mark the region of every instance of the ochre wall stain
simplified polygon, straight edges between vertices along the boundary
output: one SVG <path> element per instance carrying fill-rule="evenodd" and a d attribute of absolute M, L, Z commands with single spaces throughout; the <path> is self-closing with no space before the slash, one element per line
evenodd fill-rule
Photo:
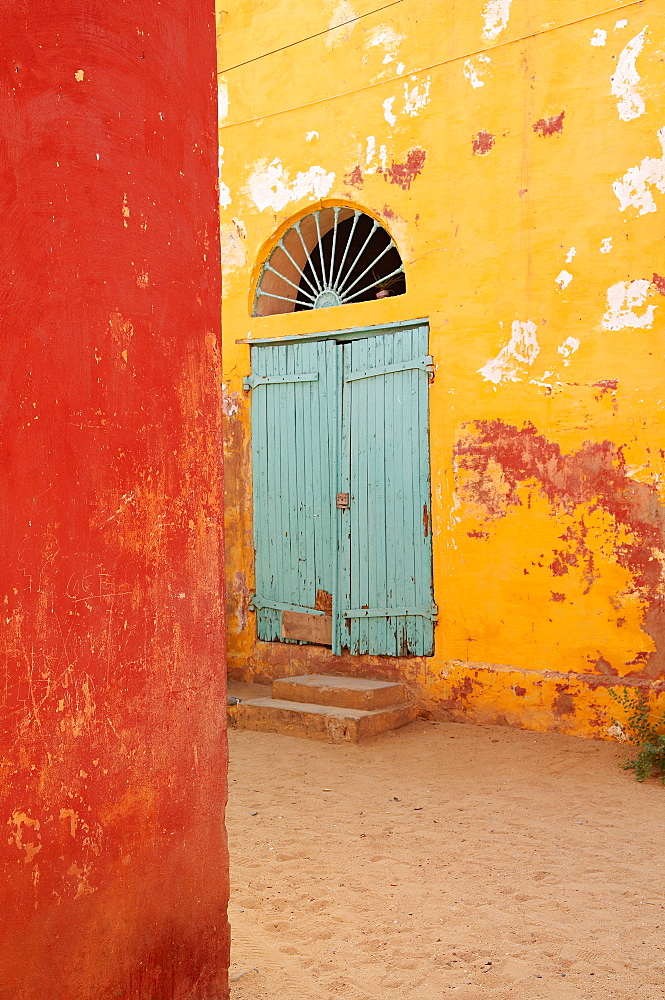
<path fill-rule="evenodd" d="M 224 4 L 219 23 L 223 222 L 243 221 L 247 263 L 230 258 L 224 275 L 225 379 L 237 393 L 250 369 L 249 349 L 239 339 L 308 334 L 426 317 L 436 376 L 429 390 L 432 491 L 429 522 L 434 554 L 434 597 L 439 610 L 433 658 L 333 657 L 325 648 L 258 643 L 247 601 L 253 590 L 253 559 L 249 395 L 227 421 L 230 663 L 233 676 L 262 678 L 316 670 L 405 679 L 424 713 L 612 739 L 611 723 L 618 710 L 607 689 L 627 683 L 663 698 L 663 509 L 665 490 L 662 243 L 665 178 L 660 150 L 664 112 L 659 43 L 665 32 L 665 14 L 656 0 L 608 13 L 602 0 L 563 0 L 513 4 L 496 36 L 483 35 L 484 0 L 462 5 L 435 3 L 415 14 L 408 4 L 375 12 L 362 5 L 342 44 L 337 44 L 319 8 L 287 0 L 276 10 L 267 5 Z M 267 251 L 292 220 L 319 206 L 350 203 L 384 222 L 405 262 L 407 294 L 368 302 L 272 317 L 250 317 L 251 297 Z M 255 201 L 248 182 L 255 170 L 279 157 L 287 195 L 298 175 L 326 177 L 325 193 L 296 195 L 277 211 Z M 648 25 L 634 77 L 613 82 L 622 49 Z M 419 149 L 423 168 L 406 184 L 388 182 L 391 165 L 407 165 Z M 292 47 L 291 15 L 298 18 L 306 42 Z M 389 51 L 373 41 L 388 30 L 395 43 Z M 598 28 L 607 44 L 590 44 Z"/>
<path fill-rule="evenodd" d="M 44 4 L 31 0 L 7 0 L 0 14 L 0 125 L 2 301 L 0 500 L 2 762 L 0 996 L 20 1000 L 165 1000 L 225 997 L 228 960 L 224 671 L 222 594 L 219 276 L 214 19 L 200 1 Z"/>

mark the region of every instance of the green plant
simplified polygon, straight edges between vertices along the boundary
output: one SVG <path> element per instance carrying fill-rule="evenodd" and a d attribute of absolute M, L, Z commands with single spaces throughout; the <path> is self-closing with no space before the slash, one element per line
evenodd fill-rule
<path fill-rule="evenodd" d="M 643 690 L 623 689 L 620 693 L 610 688 L 609 694 L 626 712 L 626 721 L 622 723 L 614 720 L 614 724 L 628 739 L 633 744 L 639 747 L 638 754 L 621 765 L 625 769 L 634 770 L 637 781 L 641 782 L 651 775 L 654 769 L 665 784 L 665 710 L 658 712 L 651 708 L 648 697 Z"/>

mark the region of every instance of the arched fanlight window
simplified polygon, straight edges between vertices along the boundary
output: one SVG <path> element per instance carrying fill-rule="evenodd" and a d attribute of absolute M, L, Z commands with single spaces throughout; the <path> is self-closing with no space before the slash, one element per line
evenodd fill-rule
<path fill-rule="evenodd" d="M 295 223 L 278 241 L 264 267 L 257 286 L 253 315 L 261 316 L 322 308 L 402 294 L 406 291 L 405 273 L 400 255 L 389 234 L 376 219 L 356 209 L 338 206 L 317 210 Z"/>

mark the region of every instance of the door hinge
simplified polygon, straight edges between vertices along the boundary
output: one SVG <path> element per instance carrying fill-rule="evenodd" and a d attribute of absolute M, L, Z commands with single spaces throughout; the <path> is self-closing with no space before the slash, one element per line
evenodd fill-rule
<path fill-rule="evenodd" d="M 313 373 L 304 373 L 280 375 L 260 375 L 254 374 L 244 379 L 243 386 L 246 391 L 256 388 L 257 386 L 269 384 L 281 384 L 318 381 L 319 376 L 318 372 Z"/>

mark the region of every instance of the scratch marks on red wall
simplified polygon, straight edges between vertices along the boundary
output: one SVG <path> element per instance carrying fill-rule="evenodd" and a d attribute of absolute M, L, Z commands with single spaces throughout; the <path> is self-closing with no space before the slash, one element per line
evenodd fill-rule
<path fill-rule="evenodd" d="M 0 993 L 23 1000 L 167 1000 L 225 995 L 228 939 L 226 916 L 225 771 L 219 382 L 219 270 L 214 16 L 203 0 L 45 5 L 37 0 L 6 0 L 0 11 L 0 263 L 11 279 L 0 289 L 0 418 L 4 427 L 0 443 L 0 603 L 1 802 L 0 881 Z"/>
<path fill-rule="evenodd" d="M 532 127 L 534 132 L 545 137 L 561 133 L 563 130 L 563 123 L 565 115 L 565 110 L 558 115 L 554 116 L 546 116 L 537 120 Z"/>
<path fill-rule="evenodd" d="M 549 567 L 553 578 L 563 578 L 575 568 L 587 593 L 599 576 L 595 563 L 593 531 L 588 522 L 595 511 L 603 511 L 615 526 L 614 560 L 630 573 L 632 591 L 639 595 L 645 606 L 643 628 L 655 640 L 656 652 L 648 655 L 649 665 L 643 672 L 648 676 L 658 676 L 665 668 L 665 628 L 662 584 L 665 544 L 665 513 L 655 486 L 631 478 L 621 446 L 609 441 L 587 442 L 577 451 L 565 453 L 558 444 L 549 440 L 527 422 L 520 428 L 497 419 L 467 423 L 455 447 L 459 501 L 473 505 L 490 529 L 491 522 L 523 506 L 519 488 L 530 482 L 549 503 L 553 513 L 567 513 L 572 521 L 559 537 L 561 545 L 554 549 Z M 551 599 L 560 601 L 558 588 Z"/>

